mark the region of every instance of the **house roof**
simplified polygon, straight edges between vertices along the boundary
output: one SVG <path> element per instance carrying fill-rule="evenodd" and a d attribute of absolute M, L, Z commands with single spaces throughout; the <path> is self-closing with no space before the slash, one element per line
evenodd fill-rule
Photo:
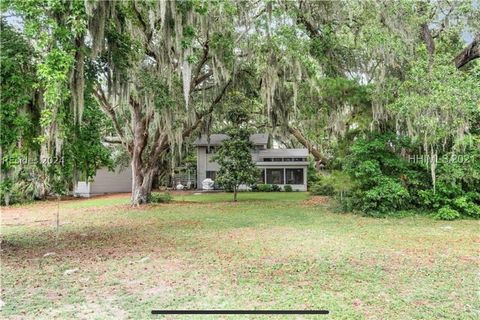
<path fill-rule="evenodd" d="M 209 140 L 208 142 L 208 137 L 207 135 L 203 135 L 194 142 L 194 145 L 199 146 L 214 146 L 221 145 L 221 144 L 224 140 L 228 139 L 228 135 L 224 134 L 212 134 L 209 136 Z M 259 134 L 254 134 L 250 135 L 250 141 L 255 145 L 267 145 L 268 143 L 269 135 L 265 133 L 261 133 Z"/>
<path fill-rule="evenodd" d="M 259 152 L 259 156 L 260 158 L 271 157 L 273 158 L 278 157 L 307 157 L 309 153 L 308 154 L 308 149 L 302 149 L 272 149 L 260 150 Z"/>

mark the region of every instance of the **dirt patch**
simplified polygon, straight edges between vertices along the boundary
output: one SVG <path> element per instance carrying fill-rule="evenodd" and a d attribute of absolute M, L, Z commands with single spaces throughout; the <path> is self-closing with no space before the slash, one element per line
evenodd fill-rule
<path fill-rule="evenodd" d="M 329 203 L 331 198 L 327 196 L 313 196 L 303 202 L 304 204 L 309 205 L 324 205 Z"/>

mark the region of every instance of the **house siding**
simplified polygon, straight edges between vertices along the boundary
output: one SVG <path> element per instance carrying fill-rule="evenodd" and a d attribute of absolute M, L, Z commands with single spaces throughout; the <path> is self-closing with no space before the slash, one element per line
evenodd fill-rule
<path fill-rule="evenodd" d="M 132 172 L 130 166 L 123 169 L 118 169 L 114 171 L 110 171 L 106 168 L 98 169 L 94 178 L 89 182 L 83 181 L 79 181 L 75 187 L 74 194 L 81 197 L 87 197 L 109 193 L 114 193 L 131 192 L 132 188 Z"/>
<path fill-rule="evenodd" d="M 207 169 L 206 164 L 207 160 L 206 155 L 206 147 L 197 147 L 197 188 L 201 189 L 202 187 L 202 181 L 206 179 L 206 173 Z"/>
<path fill-rule="evenodd" d="M 251 153 L 252 159 L 255 163 L 257 168 L 261 169 L 274 168 L 281 168 L 285 169 L 290 168 L 297 168 L 303 170 L 303 184 L 290 184 L 293 190 L 303 191 L 307 191 L 307 173 L 308 161 L 269 162 L 262 161 L 262 158 L 267 156 L 272 157 L 307 157 L 309 152 L 305 149 L 266 149 L 265 146 L 257 146 Z M 213 154 L 207 154 L 206 151 L 207 147 L 203 146 L 197 146 L 197 188 L 202 190 L 202 183 L 206 178 L 206 171 L 219 171 L 220 167 L 215 161 L 212 161 Z M 248 189 L 246 185 L 241 185 L 239 189 Z M 279 184 L 282 188 L 287 184 Z"/>

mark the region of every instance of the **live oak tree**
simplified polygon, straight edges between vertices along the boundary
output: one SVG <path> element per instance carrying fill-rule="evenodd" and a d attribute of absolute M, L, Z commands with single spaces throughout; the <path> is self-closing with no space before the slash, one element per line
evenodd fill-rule
<path fill-rule="evenodd" d="M 111 121 L 116 134 L 110 141 L 119 142 L 129 154 L 133 173 L 132 204 L 140 204 L 146 202 L 152 186 L 152 180 L 169 153 L 179 152 L 185 140 L 205 124 L 238 74 L 242 72 L 242 64 L 250 58 L 244 47 L 257 12 L 249 10 L 250 3 L 195 1 L 91 1 L 83 2 L 43 1 L 36 3 L 8 1 L 5 8 L 19 14 L 23 20 L 25 32 L 34 43 L 41 58 L 38 62 L 38 77 L 43 83 L 42 115 L 41 122 L 43 134 L 37 138 L 42 144 L 42 156 L 61 154 L 65 136 L 68 130 L 62 130 L 69 125 L 65 105 L 71 104 L 75 121 L 81 118 L 84 102 L 86 69 L 93 70 L 95 84 L 92 92 L 99 104 Z"/>
<path fill-rule="evenodd" d="M 29 164 L 25 166 L 17 166 L 19 175 L 16 181 L 16 188 L 27 198 L 43 198 L 52 193 L 67 193 L 80 175 L 87 179 L 93 176 L 97 168 L 108 163 L 108 152 L 101 142 L 103 115 L 98 113 L 98 106 L 91 98 L 91 89 L 84 90 L 93 83 L 90 75 L 89 85 L 86 80 L 85 55 L 87 49 L 84 45 L 88 16 L 83 2 L 77 1 L 37 1 L 33 2 L 15 1 L 2 1 L 1 12 L 12 19 L 19 34 L 16 39 L 17 45 L 11 50 L 2 51 L 8 54 L 16 54 L 19 58 L 24 50 L 18 43 L 24 41 L 29 48 L 29 52 L 26 58 L 31 67 L 27 69 L 23 59 L 14 59 L 12 65 L 5 69 L 7 60 L 2 60 L 2 70 L 7 71 L 2 83 L 2 91 L 11 90 L 24 97 L 17 98 L 17 114 L 28 122 L 17 122 L 7 130 L 12 134 L 18 130 L 25 132 L 17 138 L 17 152 L 24 159 L 29 158 Z M 2 46 L 10 42 L 8 33 L 2 26 Z M 13 85 L 18 79 L 23 79 L 21 84 Z M 84 109 L 88 109 L 83 117 Z M 8 17 L 6 23 L 10 22 Z"/>
<path fill-rule="evenodd" d="M 112 121 L 119 141 L 127 151 L 131 159 L 132 175 L 132 205 L 146 203 L 151 190 L 153 178 L 169 153 L 178 152 L 184 141 L 199 129 L 219 104 L 238 73 L 242 71 L 242 64 L 248 57 L 237 53 L 243 49 L 237 30 L 249 19 L 248 12 L 244 12 L 245 7 L 230 1 L 223 1 L 214 5 L 210 2 L 196 1 L 176 2 L 172 1 L 150 2 L 98 2 L 93 9 L 91 24 L 93 47 L 98 47 L 99 55 L 94 62 L 98 69 L 97 84 L 94 93 L 102 108 Z"/>

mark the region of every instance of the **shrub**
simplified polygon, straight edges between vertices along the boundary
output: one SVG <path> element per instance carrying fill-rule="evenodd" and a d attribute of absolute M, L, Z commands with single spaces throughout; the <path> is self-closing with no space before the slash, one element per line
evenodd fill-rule
<path fill-rule="evenodd" d="M 167 203 L 171 201 L 173 197 L 168 193 L 164 193 L 152 192 L 150 196 L 149 201 L 151 203 Z"/>
<path fill-rule="evenodd" d="M 320 183 L 311 187 L 311 194 L 314 195 L 331 196 L 335 194 L 335 189 L 332 184 Z"/>
<path fill-rule="evenodd" d="M 466 196 L 461 196 L 463 197 L 456 198 L 453 202 L 455 209 L 462 213 L 464 215 L 475 218 L 480 218 L 480 206 L 474 203 Z"/>
<path fill-rule="evenodd" d="M 448 207 L 443 207 L 437 211 L 437 212 L 434 216 L 435 219 L 442 220 L 454 220 L 459 218 L 460 217 L 460 213 L 458 211 L 447 206 Z"/>
<path fill-rule="evenodd" d="M 383 214 L 398 210 L 402 210 L 407 207 L 410 202 L 410 195 L 408 191 L 400 182 L 388 177 L 382 177 L 374 187 L 369 190 L 360 192 L 359 203 L 362 211 L 368 214 L 374 214 L 378 213 Z"/>
<path fill-rule="evenodd" d="M 271 184 L 260 184 L 256 185 L 256 191 L 261 192 L 272 192 L 273 190 L 273 188 Z"/>
<path fill-rule="evenodd" d="M 264 192 L 275 192 L 282 191 L 281 187 L 279 185 L 273 184 L 258 184 L 256 185 L 251 187 L 252 192 L 253 191 Z"/>
<path fill-rule="evenodd" d="M 417 191 L 429 187 L 428 180 L 428 171 L 416 164 L 410 162 L 398 154 L 398 150 L 405 150 L 409 151 L 413 149 L 413 145 L 408 138 L 397 136 L 388 132 L 387 134 L 372 134 L 364 138 L 357 139 L 351 147 L 349 155 L 345 159 L 344 168 L 352 179 L 352 191 L 346 201 L 346 207 L 350 207 L 354 211 L 359 211 L 369 215 L 382 215 L 396 211 L 411 209 L 416 199 Z"/>
<path fill-rule="evenodd" d="M 282 190 L 280 186 L 275 184 L 272 184 L 272 191 L 277 192 L 281 191 Z"/>
<path fill-rule="evenodd" d="M 292 192 L 293 190 L 292 186 L 290 185 L 285 185 L 284 187 L 284 191 L 287 192 Z"/>
<path fill-rule="evenodd" d="M 315 161 L 312 160 L 314 159 L 309 159 L 309 163 L 307 169 L 307 184 L 308 188 L 309 188 L 318 183 L 321 179 L 322 174 L 315 168 Z"/>

